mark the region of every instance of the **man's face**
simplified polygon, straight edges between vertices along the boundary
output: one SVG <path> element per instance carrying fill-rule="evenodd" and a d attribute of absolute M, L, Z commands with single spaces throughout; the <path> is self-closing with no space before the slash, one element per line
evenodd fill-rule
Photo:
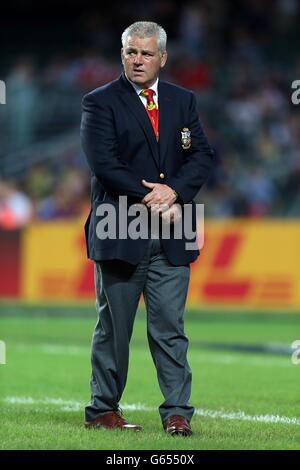
<path fill-rule="evenodd" d="M 124 48 L 122 48 L 121 53 L 122 63 L 124 67 L 124 70 L 129 80 L 142 88 L 149 88 L 156 80 L 159 74 L 160 69 L 165 65 L 167 58 L 167 54 L 165 51 L 162 55 L 158 50 L 157 40 L 155 36 L 147 38 L 140 38 L 136 36 L 129 36 Z"/>

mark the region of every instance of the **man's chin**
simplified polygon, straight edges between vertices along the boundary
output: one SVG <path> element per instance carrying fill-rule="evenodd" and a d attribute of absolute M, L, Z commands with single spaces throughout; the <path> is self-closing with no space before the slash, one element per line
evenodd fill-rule
<path fill-rule="evenodd" d="M 136 83 L 138 84 L 143 83 L 145 82 L 144 78 L 140 77 L 134 77 L 132 81 L 134 82 L 132 83 Z"/>
<path fill-rule="evenodd" d="M 141 73 L 135 73 L 137 74 L 133 74 L 131 80 L 134 84 L 135 83 L 139 85 L 145 83 L 146 79 L 145 74 Z"/>

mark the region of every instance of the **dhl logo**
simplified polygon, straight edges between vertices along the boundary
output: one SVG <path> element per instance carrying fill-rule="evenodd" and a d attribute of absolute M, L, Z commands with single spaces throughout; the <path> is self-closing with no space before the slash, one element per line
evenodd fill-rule
<path fill-rule="evenodd" d="M 228 232 L 220 232 L 211 239 L 209 233 L 206 237 L 204 248 L 198 260 L 191 265 L 191 286 L 188 300 L 192 302 L 209 302 L 237 303 L 244 304 L 248 302 L 253 305 L 258 304 L 288 304 L 291 299 L 292 284 L 291 279 L 287 279 L 279 273 L 259 279 L 250 274 L 241 276 L 235 273 L 235 265 L 242 255 L 245 242 L 245 237 L 242 231 Z"/>

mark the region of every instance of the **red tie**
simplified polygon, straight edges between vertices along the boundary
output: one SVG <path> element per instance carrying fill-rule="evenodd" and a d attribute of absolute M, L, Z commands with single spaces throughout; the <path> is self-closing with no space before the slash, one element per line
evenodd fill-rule
<path fill-rule="evenodd" d="M 145 89 L 140 92 L 140 95 L 146 97 L 147 100 L 146 109 L 147 112 L 153 127 L 154 132 L 157 140 L 158 142 L 159 136 L 159 115 L 158 108 L 155 103 L 153 99 L 154 90 L 150 89 Z"/>

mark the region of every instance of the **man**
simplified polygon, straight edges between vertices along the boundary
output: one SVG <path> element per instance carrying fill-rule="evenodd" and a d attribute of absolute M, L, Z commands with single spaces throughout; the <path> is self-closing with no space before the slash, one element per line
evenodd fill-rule
<path fill-rule="evenodd" d="M 199 256 L 199 248 L 187 249 L 185 234 L 180 239 L 173 236 L 179 208 L 188 203 L 193 210 L 191 224 L 195 230 L 195 205 L 192 201 L 207 178 L 211 168 L 213 155 L 199 122 L 193 93 L 180 87 L 158 80 L 160 69 L 165 66 L 167 59 L 166 45 L 167 37 L 163 28 L 155 23 L 142 21 L 132 24 L 123 32 L 121 55 L 124 72 L 117 80 L 93 91 L 84 97 L 81 130 L 82 146 L 92 172 L 91 183 L 91 211 L 85 227 L 86 231 L 88 256 L 95 261 L 96 305 L 99 315 L 93 336 L 92 351 L 91 401 L 85 410 L 85 427 L 97 427 L 142 430 L 141 426 L 127 423 L 119 411 L 119 403 L 127 380 L 129 346 L 134 320 L 140 297 L 143 292 L 147 313 L 147 328 L 148 340 L 164 401 L 159 408 L 164 430 L 168 433 L 187 436 L 192 434 L 190 423 L 194 409 L 189 403 L 191 388 L 191 372 L 186 358 L 188 341 L 184 333 L 183 317 L 190 272 L 189 264 Z M 143 207 L 148 214 L 156 213 L 171 226 L 169 238 L 163 238 L 161 226 L 154 236 L 136 238 L 120 234 L 121 197 L 126 199 L 128 208 Z M 99 228 L 105 212 L 111 206 L 116 212 L 117 229 L 113 236 L 104 237 Z M 133 219 L 128 217 L 127 228 Z"/>

